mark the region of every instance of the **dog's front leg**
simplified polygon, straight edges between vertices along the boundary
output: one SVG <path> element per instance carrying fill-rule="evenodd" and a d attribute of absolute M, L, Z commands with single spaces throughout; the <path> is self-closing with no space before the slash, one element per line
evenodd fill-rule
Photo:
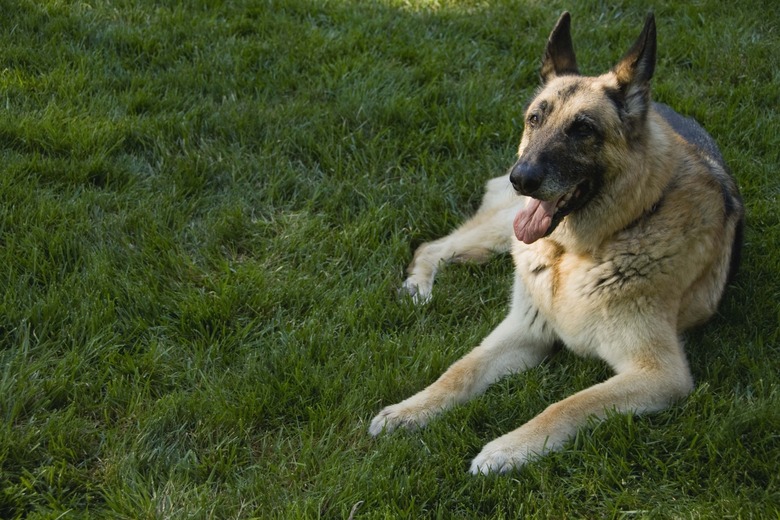
<path fill-rule="evenodd" d="M 565 442 L 573 437 L 581 426 L 585 426 L 591 416 L 602 420 L 609 411 L 638 413 L 656 411 L 666 408 L 673 400 L 686 396 L 692 390 L 692 379 L 682 350 L 678 347 L 674 355 L 670 355 L 670 350 L 665 348 L 666 356 L 637 358 L 631 366 L 604 382 L 593 386 L 550 406 L 543 412 L 519 428 L 487 444 L 473 461 L 471 467 L 471 474 L 498 472 L 503 473 L 520 467 L 529 460 L 545 453 L 559 449 Z"/>
<path fill-rule="evenodd" d="M 385 408 L 371 421 L 369 432 L 375 436 L 384 431 L 391 431 L 399 427 L 412 428 L 424 426 L 434 416 L 482 392 L 491 384 L 507 374 L 521 371 L 539 364 L 553 349 L 555 339 L 539 314 L 530 304 L 521 281 L 517 279 L 513 303 L 507 318 L 486 337 L 479 346 L 451 366 L 439 379 L 422 391 L 399 403 Z"/>
<path fill-rule="evenodd" d="M 550 350 L 550 344 L 537 340 L 530 340 L 525 336 L 526 332 L 508 317 L 476 348 L 451 366 L 439 379 L 422 391 L 399 403 L 385 408 L 372 420 L 369 431 L 374 437 L 383 431 L 392 431 L 398 427 L 413 428 L 424 426 L 434 416 L 481 393 L 491 384 L 507 374 L 520 371 L 536 365 L 544 359 Z"/>
<path fill-rule="evenodd" d="M 484 263 L 496 254 L 505 252 L 510 249 L 513 237 L 512 224 L 513 219 L 520 206 L 524 203 L 524 199 L 515 194 L 506 176 L 489 180 L 482 204 L 475 215 L 450 234 L 437 240 L 421 244 L 416 250 L 412 261 L 407 268 L 408 276 L 404 282 L 401 290 L 411 295 L 416 303 L 426 303 L 431 297 L 433 281 L 441 264 L 467 262 Z"/>

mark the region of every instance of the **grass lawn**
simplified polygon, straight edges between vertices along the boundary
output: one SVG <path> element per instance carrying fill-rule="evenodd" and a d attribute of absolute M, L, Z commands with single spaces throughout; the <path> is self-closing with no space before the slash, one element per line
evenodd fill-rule
<path fill-rule="evenodd" d="M 570 2 L 415 0 L 278 0 L 201 2 L 0 0 L 0 288 L 0 518 L 780 518 L 780 19 L 774 2 L 664 1 Z M 588 74 L 606 71 L 638 35 L 648 8 L 654 9 L 660 31 L 654 97 L 699 120 L 715 137 L 740 184 L 748 211 L 743 267 L 712 321 L 687 335 L 686 343 L 697 386 L 691 398 L 662 413 L 641 417 L 617 415 L 577 436 L 568 448 L 504 477 L 469 477 L 468 464 L 486 442 L 524 423 L 547 405 L 610 376 L 604 364 L 563 353 L 532 371 L 500 381 L 481 397 L 448 413 L 422 431 L 369 438 L 367 423 L 380 409 L 425 387 L 490 331 L 506 313 L 512 262 L 504 255 L 483 266 L 459 265 L 442 270 L 430 304 L 418 307 L 396 294 L 415 245 L 445 234 L 477 208 L 485 181 L 510 167 L 521 130 L 522 110 L 537 86 L 537 70 L 546 37 L 562 10 L 570 9 L 580 68 Z"/>

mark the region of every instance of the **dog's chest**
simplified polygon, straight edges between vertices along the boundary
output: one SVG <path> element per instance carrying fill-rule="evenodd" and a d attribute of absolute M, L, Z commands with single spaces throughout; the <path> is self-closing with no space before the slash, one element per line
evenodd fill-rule
<path fill-rule="evenodd" d="M 525 286 L 531 305 L 535 307 L 565 342 L 576 350 L 577 343 L 588 344 L 595 325 L 609 319 L 612 312 L 621 313 L 620 308 L 639 293 L 647 295 L 657 268 L 651 260 L 641 255 L 615 254 L 605 258 L 597 258 L 590 255 L 567 252 L 564 247 L 552 240 L 546 239 L 525 247 L 517 247 L 513 252 L 517 273 Z"/>
<path fill-rule="evenodd" d="M 559 309 L 562 298 L 570 301 L 573 295 L 578 299 L 587 298 L 586 289 L 590 273 L 596 265 L 591 258 L 569 253 L 559 244 L 551 240 L 541 240 L 528 247 L 519 247 L 514 250 L 514 256 L 517 273 L 521 278 L 533 303 L 550 321 Z"/>

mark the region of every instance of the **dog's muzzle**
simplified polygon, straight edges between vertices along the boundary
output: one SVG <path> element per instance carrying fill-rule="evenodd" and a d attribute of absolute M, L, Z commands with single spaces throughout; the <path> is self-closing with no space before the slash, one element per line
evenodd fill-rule
<path fill-rule="evenodd" d="M 528 196 L 532 196 L 540 188 L 544 178 L 544 170 L 539 163 L 532 162 L 525 160 L 520 160 L 512 167 L 509 178 L 513 187 L 518 194 Z"/>

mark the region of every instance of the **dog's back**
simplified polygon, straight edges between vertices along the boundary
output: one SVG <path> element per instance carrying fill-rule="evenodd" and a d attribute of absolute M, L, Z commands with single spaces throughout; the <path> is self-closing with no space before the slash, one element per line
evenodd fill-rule
<path fill-rule="evenodd" d="M 672 128 L 678 134 L 685 140 L 699 149 L 701 153 L 705 154 L 715 160 L 724 170 L 726 169 L 725 162 L 714 139 L 701 127 L 695 119 L 681 115 L 668 106 L 662 103 L 654 102 L 653 107 Z"/>
<path fill-rule="evenodd" d="M 695 148 L 713 176 L 720 185 L 726 217 L 736 221 L 734 236 L 731 246 L 729 261 L 729 267 L 727 281 L 733 279 L 739 267 L 743 238 L 744 216 L 744 209 L 741 197 L 735 182 L 715 141 L 704 128 L 700 126 L 696 120 L 681 115 L 665 104 L 654 102 L 652 107 L 680 137 Z"/>

